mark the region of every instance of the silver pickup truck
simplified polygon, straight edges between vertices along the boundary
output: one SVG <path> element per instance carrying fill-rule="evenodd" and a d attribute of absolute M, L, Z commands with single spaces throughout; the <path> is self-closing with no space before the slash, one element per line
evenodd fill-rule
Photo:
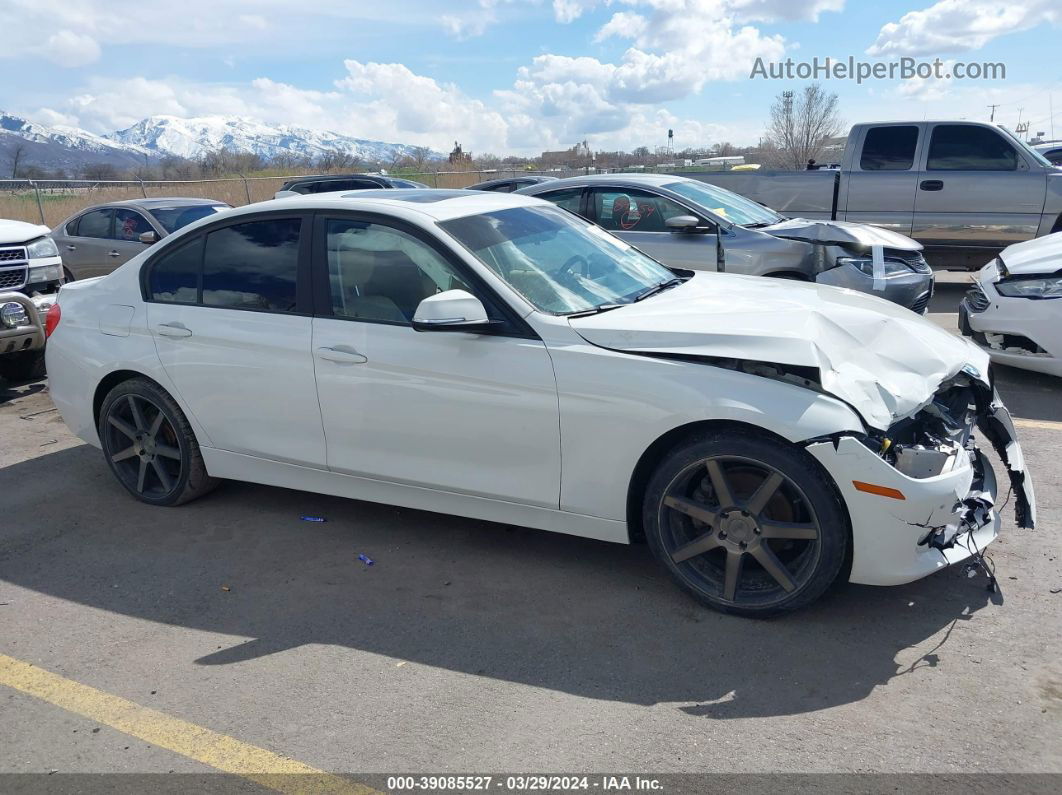
<path fill-rule="evenodd" d="M 914 238 L 926 247 L 926 259 L 935 266 L 978 268 L 1007 245 L 1062 230 L 1062 170 L 999 125 L 962 121 L 921 121 L 859 124 L 852 127 L 839 168 L 808 171 L 686 172 L 682 175 L 727 188 L 789 216 L 854 221 L 881 226 Z"/>

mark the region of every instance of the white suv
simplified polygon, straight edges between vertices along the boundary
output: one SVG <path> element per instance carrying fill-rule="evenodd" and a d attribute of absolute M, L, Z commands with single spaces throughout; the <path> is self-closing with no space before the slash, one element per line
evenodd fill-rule
<path fill-rule="evenodd" d="M 44 316 L 54 302 L 63 278 L 62 262 L 56 244 L 48 235 L 50 230 L 45 226 L 10 220 L 0 220 L 0 376 L 13 381 L 42 376 L 44 372 Z"/>

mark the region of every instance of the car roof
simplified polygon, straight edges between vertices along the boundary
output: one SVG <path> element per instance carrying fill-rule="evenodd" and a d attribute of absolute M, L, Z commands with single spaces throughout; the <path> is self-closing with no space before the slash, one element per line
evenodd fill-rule
<path fill-rule="evenodd" d="M 585 175 L 554 180 L 521 189 L 521 191 L 527 191 L 548 185 L 549 190 L 559 189 L 567 185 L 576 186 L 599 184 L 623 184 L 660 187 L 679 181 L 693 181 L 686 177 L 669 174 L 612 173 L 606 174 Z"/>
<path fill-rule="evenodd" d="M 226 217 L 270 210 L 301 210 L 324 209 L 374 211 L 387 213 L 397 210 L 421 215 L 439 221 L 511 208 L 529 206 L 553 206 L 543 200 L 514 193 L 501 193 L 455 189 L 426 189 L 389 189 L 344 191 L 292 196 L 243 206 L 226 213 Z"/>
<path fill-rule="evenodd" d="M 138 207 L 146 209 L 181 206 L 218 205 L 227 204 L 219 200 L 190 197 L 152 197 L 148 198 L 121 200 L 99 204 L 87 209 L 98 209 L 110 207 Z"/>

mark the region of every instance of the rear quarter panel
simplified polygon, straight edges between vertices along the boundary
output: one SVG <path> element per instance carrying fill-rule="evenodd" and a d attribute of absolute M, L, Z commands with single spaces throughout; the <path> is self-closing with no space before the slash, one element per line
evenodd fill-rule
<path fill-rule="evenodd" d="M 160 363 L 146 320 L 146 313 L 139 286 L 139 266 L 143 259 L 141 255 L 106 277 L 70 283 L 61 288 L 58 300 L 62 319 L 45 346 L 51 397 L 64 421 L 73 433 L 89 444 L 100 447 L 93 404 L 96 389 L 107 376 L 117 371 L 130 371 L 155 380 L 177 399 L 175 392 Z M 201 443 L 208 446 L 211 442 L 186 406 L 181 405 Z"/>

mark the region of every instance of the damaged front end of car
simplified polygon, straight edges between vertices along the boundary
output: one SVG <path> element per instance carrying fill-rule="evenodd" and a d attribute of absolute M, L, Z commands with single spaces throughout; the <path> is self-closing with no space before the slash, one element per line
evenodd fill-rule
<path fill-rule="evenodd" d="M 834 472 L 838 455 L 844 476 L 837 482 L 847 501 L 854 529 L 867 541 L 853 564 L 852 581 L 873 584 L 894 584 L 914 580 L 935 570 L 973 557 L 980 565 L 985 547 L 999 534 L 999 510 L 1011 501 L 1017 527 L 1034 529 L 1036 521 L 1035 495 L 1012 419 L 993 387 L 968 369 L 943 382 L 930 401 L 908 417 L 898 420 L 884 432 L 872 431 L 864 435 L 840 434 L 830 440 L 810 439 L 806 448 Z M 989 441 L 1006 470 L 1010 484 L 1005 495 L 1001 494 L 991 463 L 976 443 L 978 434 Z M 882 581 L 880 560 L 892 560 L 891 575 Z M 877 558 L 871 566 L 867 558 Z"/>

